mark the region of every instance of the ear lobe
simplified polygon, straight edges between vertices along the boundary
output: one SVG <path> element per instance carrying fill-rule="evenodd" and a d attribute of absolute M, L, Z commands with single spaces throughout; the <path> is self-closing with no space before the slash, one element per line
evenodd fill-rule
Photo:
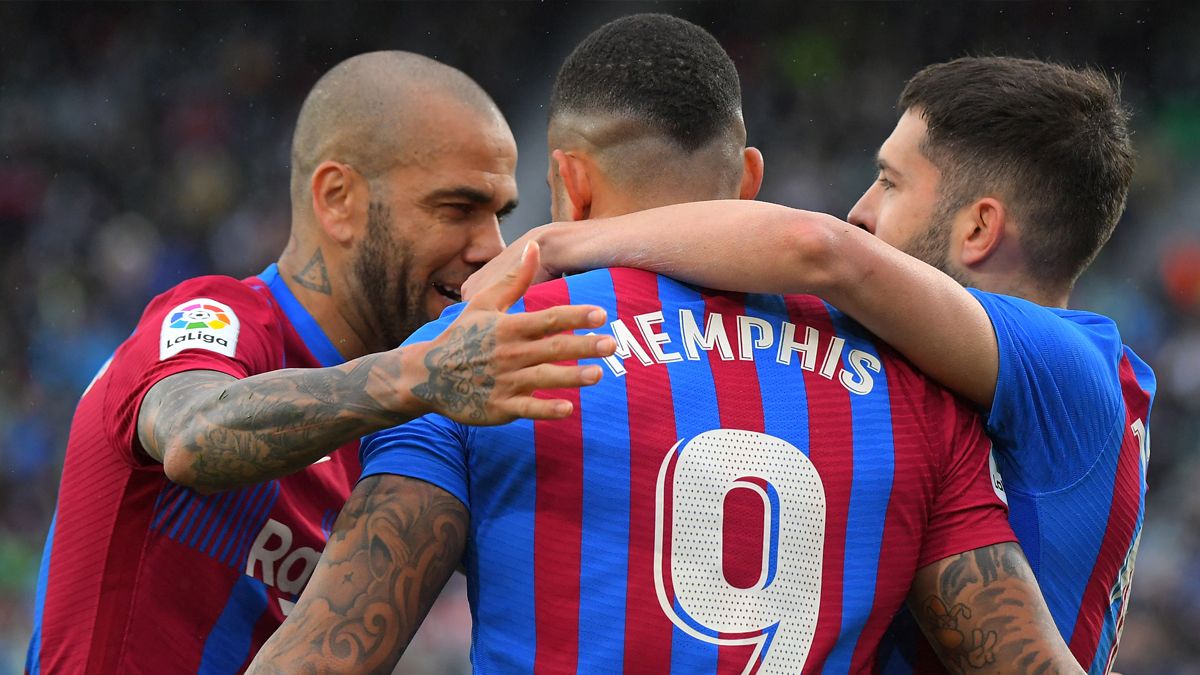
<path fill-rule="evenodd" d="M 552 159 L 556 165 L 568 200 L 570 204 L 570 218 L 575 221 L 589 219 L 593 195 L 589 177 L 586 165 L 582 158 L 572 153 L 568 153 L 556 148 L 551 154 Z"/>
<path fill-rule="evenodd" d="M 968 267 L 982 263 L 997 251 L 1004 238 L 1007 227 L 1007 210 L 1002 202 L 992 197 L 984 197 L 970 206 L 971 230 L 963 241 L 961 262 Z"/>
<path fill-rule="evenodd" d="M 332 240 L 343 245 L 350 244 L 364 224 L 369 200 L 369 191 L 361 175 L 349 165 L 327 159 L 316 167 L 312 175 L 310 185 L 313 212 L 323 231 Z"/>
<path fill-rule="evenodd" d="M 764 171 L 764 160 L 761 151 L 753 147 L 748 147 L 743 150 L 743 170 L 738 199 L 751 200 L 756 197 L 761 187 Z"/>

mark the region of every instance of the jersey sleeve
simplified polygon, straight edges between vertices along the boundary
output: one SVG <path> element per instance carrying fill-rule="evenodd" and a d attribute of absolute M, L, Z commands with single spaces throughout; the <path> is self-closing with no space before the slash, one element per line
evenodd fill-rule
<path fill-rule="evenodd" d="M 1008 522 L 1007 500 L 1002 482 L 991 456 L 990 444 L 978 415 L 947 392 L 947 421 L 941 473 L 918 564 L 924 566 L 954 555 L 978 548 L 1017 540 Z"/>
<path fill-rule="evenodd" d="M 360 448 L 363 478 L 373 475 L 386 474 L 399 475 L 423 480 L 447 491 L 469 508 L 467 456 L 468 428 L 440 415 L 430 414 L 403 425 L 371 434 L 363 438 Z M 464 306 L 460 304 L 448 308 L 441 317 L 417 330 L 405 341 L 405 345 L 432 340 L 445 330 L 461 312 Z"/>
<path fill-rule="evenodd" d="M 996 441 L 997 453 L 1010 480 L 1009 488 L 1037 493 L 1069 487 L 1085 475 L 1122 427 L 1123 404 L 1116 370 L 1122 348 L 1115 325 L 1104 317 L 1077 311 L 1070 320 L 1048 308 L 1021 299 L 971 289 L 992 320 L 999 349 L 999 370 L 995 394 L 987 422 L 988 432 Z"/>
<path fill-rule="evenodd" d="M 157 297 L 148 305 L 132 335 L 118 348 L 107 368 L 104 406 L 115 446 L 130 449 L 129 459 L 136 464 L 153 462 L 140 447 L 136 432 L 137 420 L 142 400 L 151 387 L 166 377 L 185 371 L 196 370 L 216 371 L 238 378 L 276 369 L 282 365 L 282 334 L 269 299 L 240 281 L 227 277 L 209 276 L 189 280 Z"/>

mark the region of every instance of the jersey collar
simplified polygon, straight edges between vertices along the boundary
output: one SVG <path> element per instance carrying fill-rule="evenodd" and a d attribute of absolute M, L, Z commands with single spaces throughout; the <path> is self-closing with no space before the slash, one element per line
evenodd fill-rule
<path fill-rule="evenodd" d="M 272 263 L 258 276 L 266 285 L 309 351 L 324 368 L 343 364 L 345 360 L 325 334 L 312 316 L 297 299 L 280 276 L 276 264 Z"/>

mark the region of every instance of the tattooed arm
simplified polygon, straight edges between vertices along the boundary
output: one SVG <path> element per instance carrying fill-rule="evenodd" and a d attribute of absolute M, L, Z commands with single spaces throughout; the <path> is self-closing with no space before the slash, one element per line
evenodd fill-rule
<path fill-rule="evenodd" d="M 314 574 L 288 618 L 258 654 L 246 673 L 390 673 L 461 557 L 466 541 L 468 521 L 467 508 L 445 490 L 419 480 L 393 475 L 373 475 L 359 483 L 339 517 Z"/>
<path fill-rule="evenodd" d="M 278 477 L 307 466 L 340 445 L 358 437 L 435 411 L 469 425 L 502 424 L 518 417 L 555 418 L 571 414 L 570 402 L 533 398 L 536 389 L 586 386 L 600 380 L 599 366 L 556 366 L 555 362 L 607 356 L 616 347 L 611 337 L 560 333 L 599 326 L 605 318 L 602 309 L 586 306 L 563 306 L 526 314 L 505 314 L 505 310 L 525 292 L 537 263 L 537 247 L 532 245 L 529 257 L 515 272 L 476 297 L 437 339 L 366 356 L 332 368 L 281 370 L 238 379 L 212 371 L 189 371 L 166 377 L 151 388 L 142 401 L 137 424 L 138 438 L 147 455 L 161 462 L 170 480 L 207 492 L 226 489 Z"/>
<path fill-rule="evenodd" d="M 1009 542 L 980 548 L 927 565 L 919 570 L 909 596 L 908 606 L 949 672 L 961 675 L 983 673 L 1035 673 L 1040 674 L 1083 673 L 1057 629 L 1021 549 L 1017 544 Z"/>

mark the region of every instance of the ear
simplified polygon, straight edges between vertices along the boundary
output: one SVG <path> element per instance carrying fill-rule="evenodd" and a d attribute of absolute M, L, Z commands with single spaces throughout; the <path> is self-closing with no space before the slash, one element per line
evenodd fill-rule
<path fill-rule="evenodd" d="M 764 162 L 762 154 L 757 148 L 748 147 L 743 150 L 743 170 L 738 199 L 751 200 L 757 196 L 762 184 L 764 169 Z"/>
<path fill-rule="evenodd" d="M 985 197 L 967 207 L 965 221 L 958 231 L 962 233 L 960 261 L 965 267 L 972 267 L 983 263 L 998 250 L 1004 238 L 1008 227 L 1007 210 L 1002 201 L 992 197 Z"/>
<path fill-rule="evenodd" d="M 317 220 L 328 237 L 339 244 L 348 245 L 358 236 L 365 224 L 370 195 L 366 180 L 350 165 L 330 160 L 326 160 L 317 166 L 312 175 L 311 181 L 312 207 Z"/>
<path fill-rule="evenodd" d="M 592 188 L 586 165 L 582 158 L 574 153 L 569 153 L 559 149 L 554 149 L 551 155 L 553 161 L 558 170 L 570 207 L 569 216 L 573 221 L 584 220 L 589 217 L 592 204 Z"/>

